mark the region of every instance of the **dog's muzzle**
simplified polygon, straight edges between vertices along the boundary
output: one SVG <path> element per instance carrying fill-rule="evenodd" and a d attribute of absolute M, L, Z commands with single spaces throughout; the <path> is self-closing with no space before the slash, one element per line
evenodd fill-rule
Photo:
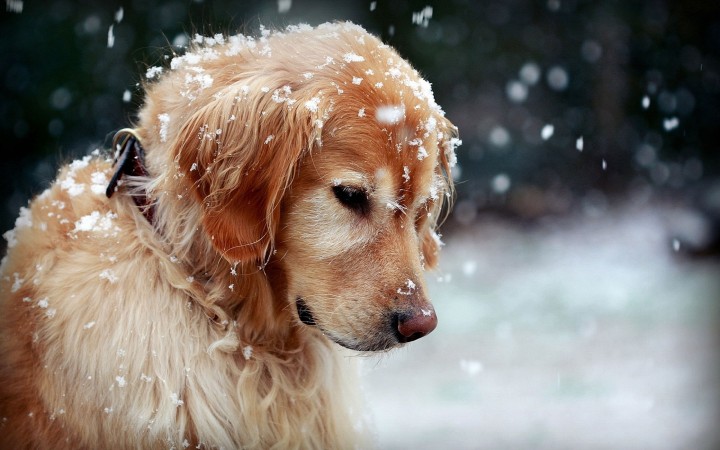
<path fill-rule="evenodd" d="M 299 320 L 306 325 L 316 328 L 332 341 L 351 350 L 362 351 L 383 351 L 420 338 L 432 332 L 437 324 L 437 317 L 431 305 L 427 305 L 423 308 L 409 308 L 402 311 L 392 311 L 387 314 L 385 322 L 388 326 L 371 333 L 372 338 L 362 342 L 350 341 L 339 337 L 331 331 L 323 329 L 317 322 L 310 308 L 302 297 L 298 297 L 295 302 Z"/>

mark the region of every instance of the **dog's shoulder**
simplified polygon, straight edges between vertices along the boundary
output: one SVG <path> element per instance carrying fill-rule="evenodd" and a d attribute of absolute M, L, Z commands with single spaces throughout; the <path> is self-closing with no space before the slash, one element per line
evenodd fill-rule
<path fill-rule="evenodd" d="M 7 254 L 3 259 L 0 278 L 0 292 L 4 303 L 26 298 L 35 301 L 48 286 L 50 277 L 68 284 L 66 293 L 78 288 L 68 285 L 79 282 L 78 277 L 87 277 L 91 274 L 113 281 L 112 272 L 102 270 L 118 260 L 116 254 L 133 243 L 126 235 L 135 229 L 137 211 L 133 211 L 134 203 L 106 197 L 105 191 L 113 170 L 113 160 L 97 151 L 93 154 L 64 165 L 53 183 L 21 209 L 14 228 L 4 234 L 7 244 Z M 56 269 L 64 264 L 74 267 L 72 271 L 63 272 Z"/>
<path fill-rule="evenodd" d="M 133 220 L 133 210 L 124 207 L 122 202 L 113 201 L 106 196 L 106 190 L 113 171 L 113 160 L 97 151 L 89 155 L 65 165 L 60 169 L 54 182 L 43 192 L 30 201 L 27 207 L 22 207 L 13 229 L 5 233 L 4 237 L 8 243 L 8 254 L 18 253 L 31 254 L 41 251 L 74 249 L 86 243 L 117 236 L 121 229 Z"/>

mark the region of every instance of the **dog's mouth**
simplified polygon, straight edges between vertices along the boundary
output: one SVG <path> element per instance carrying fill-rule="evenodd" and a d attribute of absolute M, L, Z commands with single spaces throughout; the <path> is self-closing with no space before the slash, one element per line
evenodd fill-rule
<path fill-rule="evenodd" d="M 296 306 L 298 314 L 300 321 L 307 325 L 312 326 L 316 326 L 317 324 L 313 315 L 310 309 L 307 305 L 303 299 L 298 297 L 296 301 Z"/>
<path fill-rule="evenodd" d="M 328 330 L 323 329 L 317 322 L 311 310 L 303 298 L 298 297 L 295 302 L 299 320 L 306 325 L 317 328 L 321 332 L 329 339 L 337 344 L 350 350 L 368 352 L 376 352 L 390 349 L 405 341 L 399 340 L 393 335 L 386 335 L 377 332 L 373 339 L 365 341 L 348 340 L 337 336 L 336 334 Z"/>

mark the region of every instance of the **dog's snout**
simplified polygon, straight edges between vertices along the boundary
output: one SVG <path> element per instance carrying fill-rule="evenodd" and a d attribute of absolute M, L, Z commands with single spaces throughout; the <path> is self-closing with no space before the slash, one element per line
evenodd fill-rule
<path fill-rule="evenodd" d="M 397 314 L 396 324 L 398 336 L 400 342 L 408 342 L 416 340 L 432 332 L 437 327 L 437 317 L 432 306 L 428 305 L 427 307 L 414 309 Z"/>

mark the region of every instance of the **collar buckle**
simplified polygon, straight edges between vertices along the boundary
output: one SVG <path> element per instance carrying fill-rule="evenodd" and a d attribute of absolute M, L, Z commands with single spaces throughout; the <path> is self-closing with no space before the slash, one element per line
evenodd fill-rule
<path fill-rule="evenodd" d="M 118 131 L 113 138 L 113 148 L 116 154 L 115 163 L 115 171 L 106 189 L 106 195 L 109 199 L 118 189 L 119 182 L 124 175 L 143 177 L 148 177 L 149 173 L 146 168 L 145 163 L 145 153 L 139 138 L 134 129 L 126 128 Z M 145 191 L 129 194 L 148 222 L 154 225 L 154 211 L 155 207 L 151 199 L 148 197 Z"/>

